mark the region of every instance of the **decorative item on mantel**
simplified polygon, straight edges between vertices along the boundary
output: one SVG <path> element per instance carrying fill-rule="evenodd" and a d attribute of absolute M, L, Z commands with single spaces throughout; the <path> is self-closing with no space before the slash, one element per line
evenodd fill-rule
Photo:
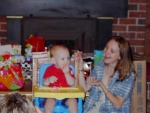
<path fill-rule="evenodd" d="M 104 50 L 94 50 L 94 53 L 83 53 L 82 57 L 83 56 L 84 63 L 83 67 L 84 69 L 84 73 L 85 77 L 88 77 L 90 75 L 91 71 L 96 64 L 101 60 L 103 59 L 104 52 L 102 51 Z"/>
<path fill-rule="evenodd" d="M 45 41 L 43 36 L 36 36 L 30 35 L 30 37 L 26 39 L 25 44 L 25 45 L 29 44 L 33 46 L 32 48 L 32 52 L 38 52 L 45 51 Z"/>
<path fill-rule="evenodd" d="M 2 55 L 6 53 L 9 53 L 10 55 L 14 55 L 18 56 L 21 55 L 21 45 L 17 44 L 7 44 L 5 45 L 1 45 L 0 48 L 0 55 Z"/>
<path fill-rule="evenodd" d="M 34 56 L 33 57 L 33 53 L 44 52 L 45 50 L 45 45 L 44 47 L 45 42 L 44 37 L 40 36 L 36 36 L 30 35 L 29 38 L 26 39 L 25 44 L 25 48 L 26 46 L 25 51 L 25 56 L 24 54 L 25 58 L 25 62 L 21 63 L 22 68 L 25 72 L 25 78 L 28 79 L 32 79 L 32 68 L 33 70 L 32 65 L 32 60 Z"/>
<path fill-rule="evenodd" d="M 24 85 L 24 72 L 21 67 L 20 64 L 20 63 L 25 61 L 24 55 L 23 57 L 21 54 L 21 45 L 7 42 L 6 45 L 1 45 L 0 48 L 0 90 L 13 90 L 22 88 Z"/>
<path fill-rule="evenodd" d="M 87 78 L 89 76 L 93 67 L 94 54 L 92 53 L 83 53 L 83 57 L 84 63 L 83 62 L 84 76 Z"/>
<path fill-rule="evenodd" d="M 24 73 L 19 64 L 11 62 L 11 57 L 12 57 L 8 52 L 7 54 L 1 55 L 0 56 L 0 90 L 14 90 L 22 88 L 24 85 Z"/>
<path fill-rule="evenodd" d="M 33 36 L 32 34 L 29 36 L 30 37 L 26 39 L 25 44 L 25 48 L 26 46 L 25 51 L 25 60 L 29 62 L 32 62 L 32 52 L 41 52 L 45 51 L 45 42 L 44 37 L 40 36 Z"/>

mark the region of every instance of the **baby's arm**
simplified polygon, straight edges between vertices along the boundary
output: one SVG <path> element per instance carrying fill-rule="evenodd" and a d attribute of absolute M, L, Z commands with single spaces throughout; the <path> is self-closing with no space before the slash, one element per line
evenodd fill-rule
<path fill-rule="evenodd" d="M 43 79 L 43 85 L 45 86 L 49 86 L 50 83 L 52 83 L 56 82 L 58 78 L 55 77 L 55 76 L 51 76 L 45 79 Z"/>
<path fill-rule="evenodd" d="M 83 87 L 84 91 L 86 92 L 90 90 L 92 86 L 93 85 L 88 82 L 87 81 L 91 80 L 91 77 L 88 77 L 87 80 L 86 82 L 83 69 L 83 60 L 81 55 L 76 55 L 75 60 L 79 65 L 79 85 Z"/>
<path fill-rule="evenodd" d="M 84 91 L 86 92 L 90 90 L 93 84 L 91 84 L 91 80 L 93 79 L 90 75 L 85 81 L 85 77 L 83 71 L 80 71 L 79 74 L 79 85 L 83 87 Z"/>

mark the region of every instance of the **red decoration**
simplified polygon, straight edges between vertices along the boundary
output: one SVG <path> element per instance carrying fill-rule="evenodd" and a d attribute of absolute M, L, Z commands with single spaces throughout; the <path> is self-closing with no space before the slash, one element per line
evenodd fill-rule
<path fill-rule="evenodd" d="M 38 52 L 45 51 L 45 42 L 44 37 L 40 36 L 32 36 L 32 35 L 27 39 L 26 40 L 25 45 L 29 44 L 33 46 L 32 51 L 33 52 Z"/>

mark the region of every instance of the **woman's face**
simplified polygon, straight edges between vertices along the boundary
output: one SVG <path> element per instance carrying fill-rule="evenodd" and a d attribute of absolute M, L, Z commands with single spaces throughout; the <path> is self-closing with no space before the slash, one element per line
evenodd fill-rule
<path fill-rule="evenodd" d="M 120 58 L 120 49 L 118 44 L 115 40 L 111 39 L 113 40 L 110 40 L 107 44 L 104 49 L 104 62 L 109 65 L 114 66 L 116 66 L 117 63 Z"/>

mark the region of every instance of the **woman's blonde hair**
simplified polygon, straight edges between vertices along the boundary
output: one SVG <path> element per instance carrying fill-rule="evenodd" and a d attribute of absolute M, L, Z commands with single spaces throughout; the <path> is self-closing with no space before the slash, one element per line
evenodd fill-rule
<path fill-rule="evenodd" d="M 31 100 L 29 100 L 29 98 L 24 95 L 21 95 L 21 94 L 17 92 L 12 92 L 14 93 L 11 93 L 0 96 L 0 113 L 35 113 L 35 109 Z"/>

